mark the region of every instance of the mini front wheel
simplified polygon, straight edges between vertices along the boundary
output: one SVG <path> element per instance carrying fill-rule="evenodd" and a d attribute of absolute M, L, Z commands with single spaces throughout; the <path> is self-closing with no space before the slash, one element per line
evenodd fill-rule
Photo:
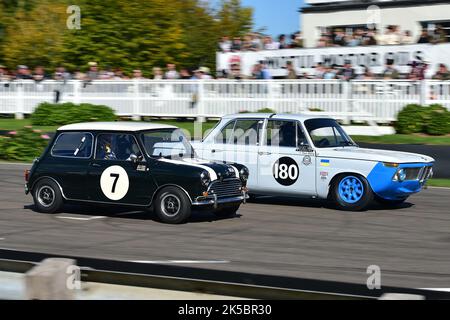
<path fill-rule="evenodd" d="M 183 191 L 178 188 L 174 187 L 166 187 L 159 192 L 156 198 L 154 205 L 154 209 L 160 220 L 165 223 L 174 224 L 180 224 L 185 222 L 190 217 L 191 213 L 191 204 L 187 196 Z"/>
<path fill-rule="evenodd" d="M 367 180 L 362 176 L 355 174 L 349 174 L 347 175 L 343 175 L 334 180 L 333 184 L 331 187 L 331 196 L 338 208 L 350 211 L 360 211 L 364 210 L 372 203 L 374 196 L 371 188 Z"/>
<path fill-rule="evenodd" d="M 37 211 L 45 213 L 54 213 L 61 209 L 63 205 L 63 200 L 61 192 L 58 185 L 54 181 L 50 179 L 45 178 L 37 182 L 33 189 L 32 196 L 33 194 L 34 203 Z"/>

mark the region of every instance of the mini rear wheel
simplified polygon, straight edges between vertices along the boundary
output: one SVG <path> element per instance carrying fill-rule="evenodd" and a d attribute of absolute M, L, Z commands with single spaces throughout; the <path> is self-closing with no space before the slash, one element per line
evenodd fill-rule
<path fill-rule="evenodd" d="M 35 206 L 37 211 L 45 213 L 54 213 L 58 211 L 62 208 L 63 204 L 63 200 L 61 192 L 58 185 L 54 181 L 50 179 L 45 178 L 37 182 L 33 189 L 33 197 Z"/>
<path fill-rule="evenodd" d="M 331 188 L 331 196 L 335 203 L 341 210 L 356 211 L 361 211 L 366 209 L 372 203 L 374 196 L 371 187 L 365 178 L 356 174 L 349 174 L 347 175 L 342 175 L 333 181 Z"/>
<path fill-rule="evenodd" d="M 156 213 L 161 221 L 165 223 L 174 224 L 178 224 L 183 223 L 187 221 L 191 214 L 191 204 L 187 196 L 181 189 L 174 187 L 166 187 L 159 192 L 157 196 L 154 204 L 154 208 Z"/>

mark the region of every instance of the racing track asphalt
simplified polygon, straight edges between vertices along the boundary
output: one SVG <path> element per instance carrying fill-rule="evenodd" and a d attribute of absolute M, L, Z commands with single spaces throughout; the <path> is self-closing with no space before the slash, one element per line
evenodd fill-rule
<path fill-rule="evenodd" d="M 195 212 L 188 223 L 183 225 L 166 225 L 157 221 L 152 213 L 115 208 L 88 206 L 66 206 L 64 212 L 54 215 L 42 214 L 34 211 L 31 195 L 26 196 L 23 191 L 23 170 L 28 166 L 9 164 L 0 164 L 0 247 L 15 250 L 132 261 L 162 261 L 175 260 L 182 265 L 205 268 L 365 284 L 368 276 L 366 272 L 368 265 L 378 265 L 381 269 L 381 285 L 414 288 L 450 288 L 450 190 L 430 188 L 412 197 L 403 207 L 386 209 L 376 204 L 367 212 L 343 212 L 324 207 L 320 201 L 264 197 L 242 206 L 235 218 L 218 219 L 211 213 Z"/>

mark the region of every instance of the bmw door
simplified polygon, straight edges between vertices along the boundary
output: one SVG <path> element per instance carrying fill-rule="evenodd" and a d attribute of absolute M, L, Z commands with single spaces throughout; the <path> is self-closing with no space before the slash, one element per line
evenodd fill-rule
<path fill-rule="evenodd" d="M 257 169 L 258 159 L 258 152 L 260 136 L 260 132 L 263 126 L 264 120 L 259 118 L 244 118 L 232 120 L 224 126 L 222 130 L 213 137 L 214 143 L 208 147 L 210 153 L 208 158 L 213 160 L 220 161 L 227 163 L 238 163 L 247 166 L 250 173 L 249 180 L 247 184 L 250 189 L 257 185 L 258 181 Z"/>
<path fill-rule="evenodd" d="M 268 119 L 263 136 L 263 142 L 258 151 L 258 191 L 265 194 L 272 195 L 316 195 L 316 181 L 315 154 L 312 148 L 308 144 L 303 128 L 297 120 Z"/>

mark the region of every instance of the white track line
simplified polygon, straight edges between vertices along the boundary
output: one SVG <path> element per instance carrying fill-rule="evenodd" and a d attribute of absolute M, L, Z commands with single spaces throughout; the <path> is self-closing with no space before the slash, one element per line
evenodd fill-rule
<path fill-rule="evenodd" d="M 421 288 L 418 290 L 424 290 L 437 291 L 446 292 L 450 292 L 450 288 Z"/>
<path fill-rule="evenodd" d="M 147 264 L 221 264 L 230 263 L 230 261 L 226 260 L 128 260 L 128 262 L 138 263 Z"/>
<path fill-rule="evenodd" d="M 23 163 L 7 162 L 0 162 L 0 165 L 13 165 L 28 166 L 32 166 L 32 163 Z"/>
<path fill-rule="evenodd" d="M 450 188 L 448 187 L 441 187 L 429 186 L 426 188 L 433 189 L 441 189 L 450 190 Z"/>
<path fill-rule="evenodd" d="M 2 240 L 5 240 L 5 238 L 0 238 L 0 242 Z"/>
<path fill-rule="evenodd" d="M 104 216 L 97 216 L 86 218 L 77 217 L 63 216 L 57 216 L 57 218 L 62 219 L 74 220 L 83 221 L 88 221 L 93 220 L 107 218 Z"/>

